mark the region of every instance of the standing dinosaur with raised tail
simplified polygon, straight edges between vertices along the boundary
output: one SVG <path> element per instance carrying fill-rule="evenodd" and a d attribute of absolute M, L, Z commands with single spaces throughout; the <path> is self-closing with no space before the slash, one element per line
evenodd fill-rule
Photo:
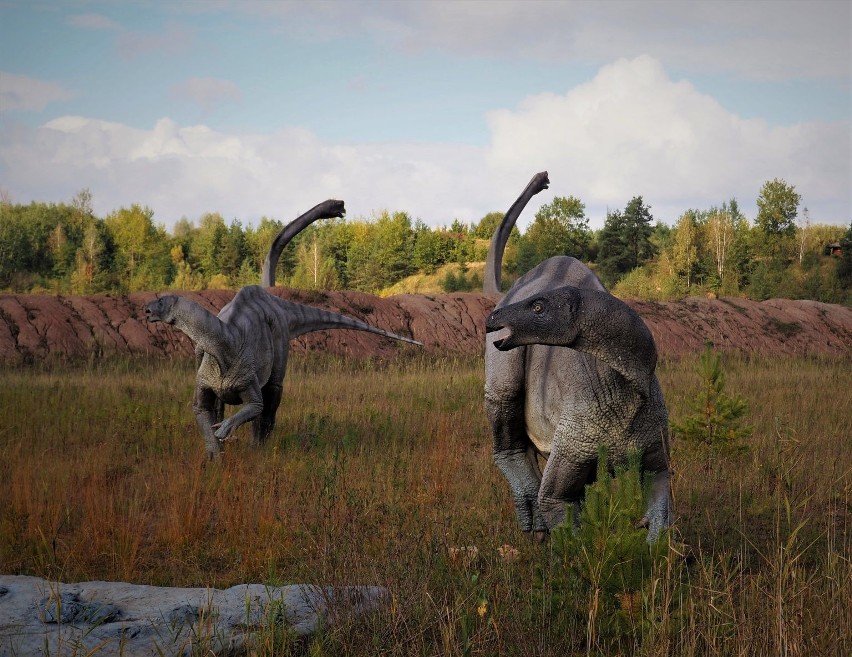
<path fill-rule="evenodd" d="M 192 300 L 175 295 L 166 295 L 144 305 L 144 313 L 149 322 L 164 322 L 174 326 L 188 336 L 195 346 L 197 369 L 193 408 L 210 459 L 221 454 L 221 442 L 242 424 L 252 421 L 252 444 L 262 444 L 272 431 L 281 399 L 291 339 L 310 332 L 328 329 L 347 329 L 364 331 L 419 345 L 416 340 L 379 329 L 347 316 L 284 300 L 271 294 L 259 286 L 248 286 L 239 290 L 231 301 L 216 316 Z M 264 279 L 274 283 L 275 264 L 282 250 L 295 234 L 316 219 L 342 216 L 344 210 L 342 201 L 327 201 L 292 222 L 279 233 L 271 248 L 264 267 Z M 231 417 L 224 419 L 224 404 L 242 405 Z"/>
<path fill-rule="evenodd" d="M 648 525 L 648 542 L 655 540 L 671 520 L 668 420 L 664 399 L 655 373 L 657 354 L 652 335 L 637 313 L 609 293 L 589 268 L 571 256 L 550 257 L 518 279 L 487 318 L 485 407 L 492 429 L 494 462 L 508 481 L 521 529 L 543 540 L 549 531 L 565 519 L 566 502 L 579 507 L 587 484 L 594 480 L 600 446 L 607 446 L 612 465 L 626 464 L 630 450 L 639 451 L 643 472 L 653 478 L 647 512 L 641 523 Z M 484 279 L 485 293 L 500 294 L 502 253 L 512 228 L 529 199 L 550 185 L 547 172 L 536 174 L 496 229 L 489 249 Z"/>

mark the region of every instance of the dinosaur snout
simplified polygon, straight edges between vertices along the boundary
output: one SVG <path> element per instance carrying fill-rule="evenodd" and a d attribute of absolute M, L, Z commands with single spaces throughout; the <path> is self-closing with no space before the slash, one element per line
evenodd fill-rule
<path fill-rule="evenodd" d="M 154 307 L 155 302 L 151 302 L 143 307 L 143 311 L 146 319 L 149 322 L 153 322 L 160 321 L 160 318 Z"/>
<path fill-rule="evenodd" d="M 486 334 L 501 329 L 503 326 L 499 319 L 497 312 L 495 311 L 490 314 L 486 320 Z"/>
<path fill-rule="evenodd" d="M 486 320 L 486 333 L 490 333 L 499 332 L 492 344 L 498 349 L 504 351 L 513 347 L 510 343 L 512 336 L 512 331 L 510 327 L 505 324 L 498 311 L 494 311 Z"/>

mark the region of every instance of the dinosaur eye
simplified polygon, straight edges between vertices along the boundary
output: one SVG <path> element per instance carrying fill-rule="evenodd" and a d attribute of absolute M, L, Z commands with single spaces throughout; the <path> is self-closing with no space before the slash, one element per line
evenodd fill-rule
<path fill-rule="evenodd" d="M 535 302 L 532 307 L 533 312 L 537 314 L 541 313 L 543 310 L 543 305 L 539 302 Z"/>

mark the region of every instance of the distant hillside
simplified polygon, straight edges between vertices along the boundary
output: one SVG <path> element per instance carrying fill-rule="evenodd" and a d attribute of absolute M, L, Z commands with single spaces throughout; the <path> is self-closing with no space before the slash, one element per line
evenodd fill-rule
<path fill-rule="evenodd" d="M 443 284 L 449 274 L 457 277 L 462 274 L 469 280 L 475 276 L 480 283 L 472 292 L 480 292 L 486 262 L 473 262 L 466 265 L 467 270 L 463 271 L 461 265 L 454 263 L 446 264 L 437 269 L 433 274 L 427 274 L 419 273 L 402 279 L 392 286 L 386 288 L 378 294 L 382 297 L 387 297 L 399 294 L 441 294 L 445 292 Z"/>

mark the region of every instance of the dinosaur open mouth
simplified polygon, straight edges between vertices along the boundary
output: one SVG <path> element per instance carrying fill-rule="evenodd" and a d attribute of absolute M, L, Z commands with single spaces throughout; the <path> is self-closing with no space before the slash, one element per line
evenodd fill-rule
<path fill-rule="evenodd" d="M 487 329 L 487 332 L 491 332 L 498 331 L 496 338 L 493 342 L 494 346 L 499 350 L 503 350 L 507 342 L 509 342 L 512 336 L 511 328 L 503 326 L 504 327 L 496 327 L 492 329 Z"/>

